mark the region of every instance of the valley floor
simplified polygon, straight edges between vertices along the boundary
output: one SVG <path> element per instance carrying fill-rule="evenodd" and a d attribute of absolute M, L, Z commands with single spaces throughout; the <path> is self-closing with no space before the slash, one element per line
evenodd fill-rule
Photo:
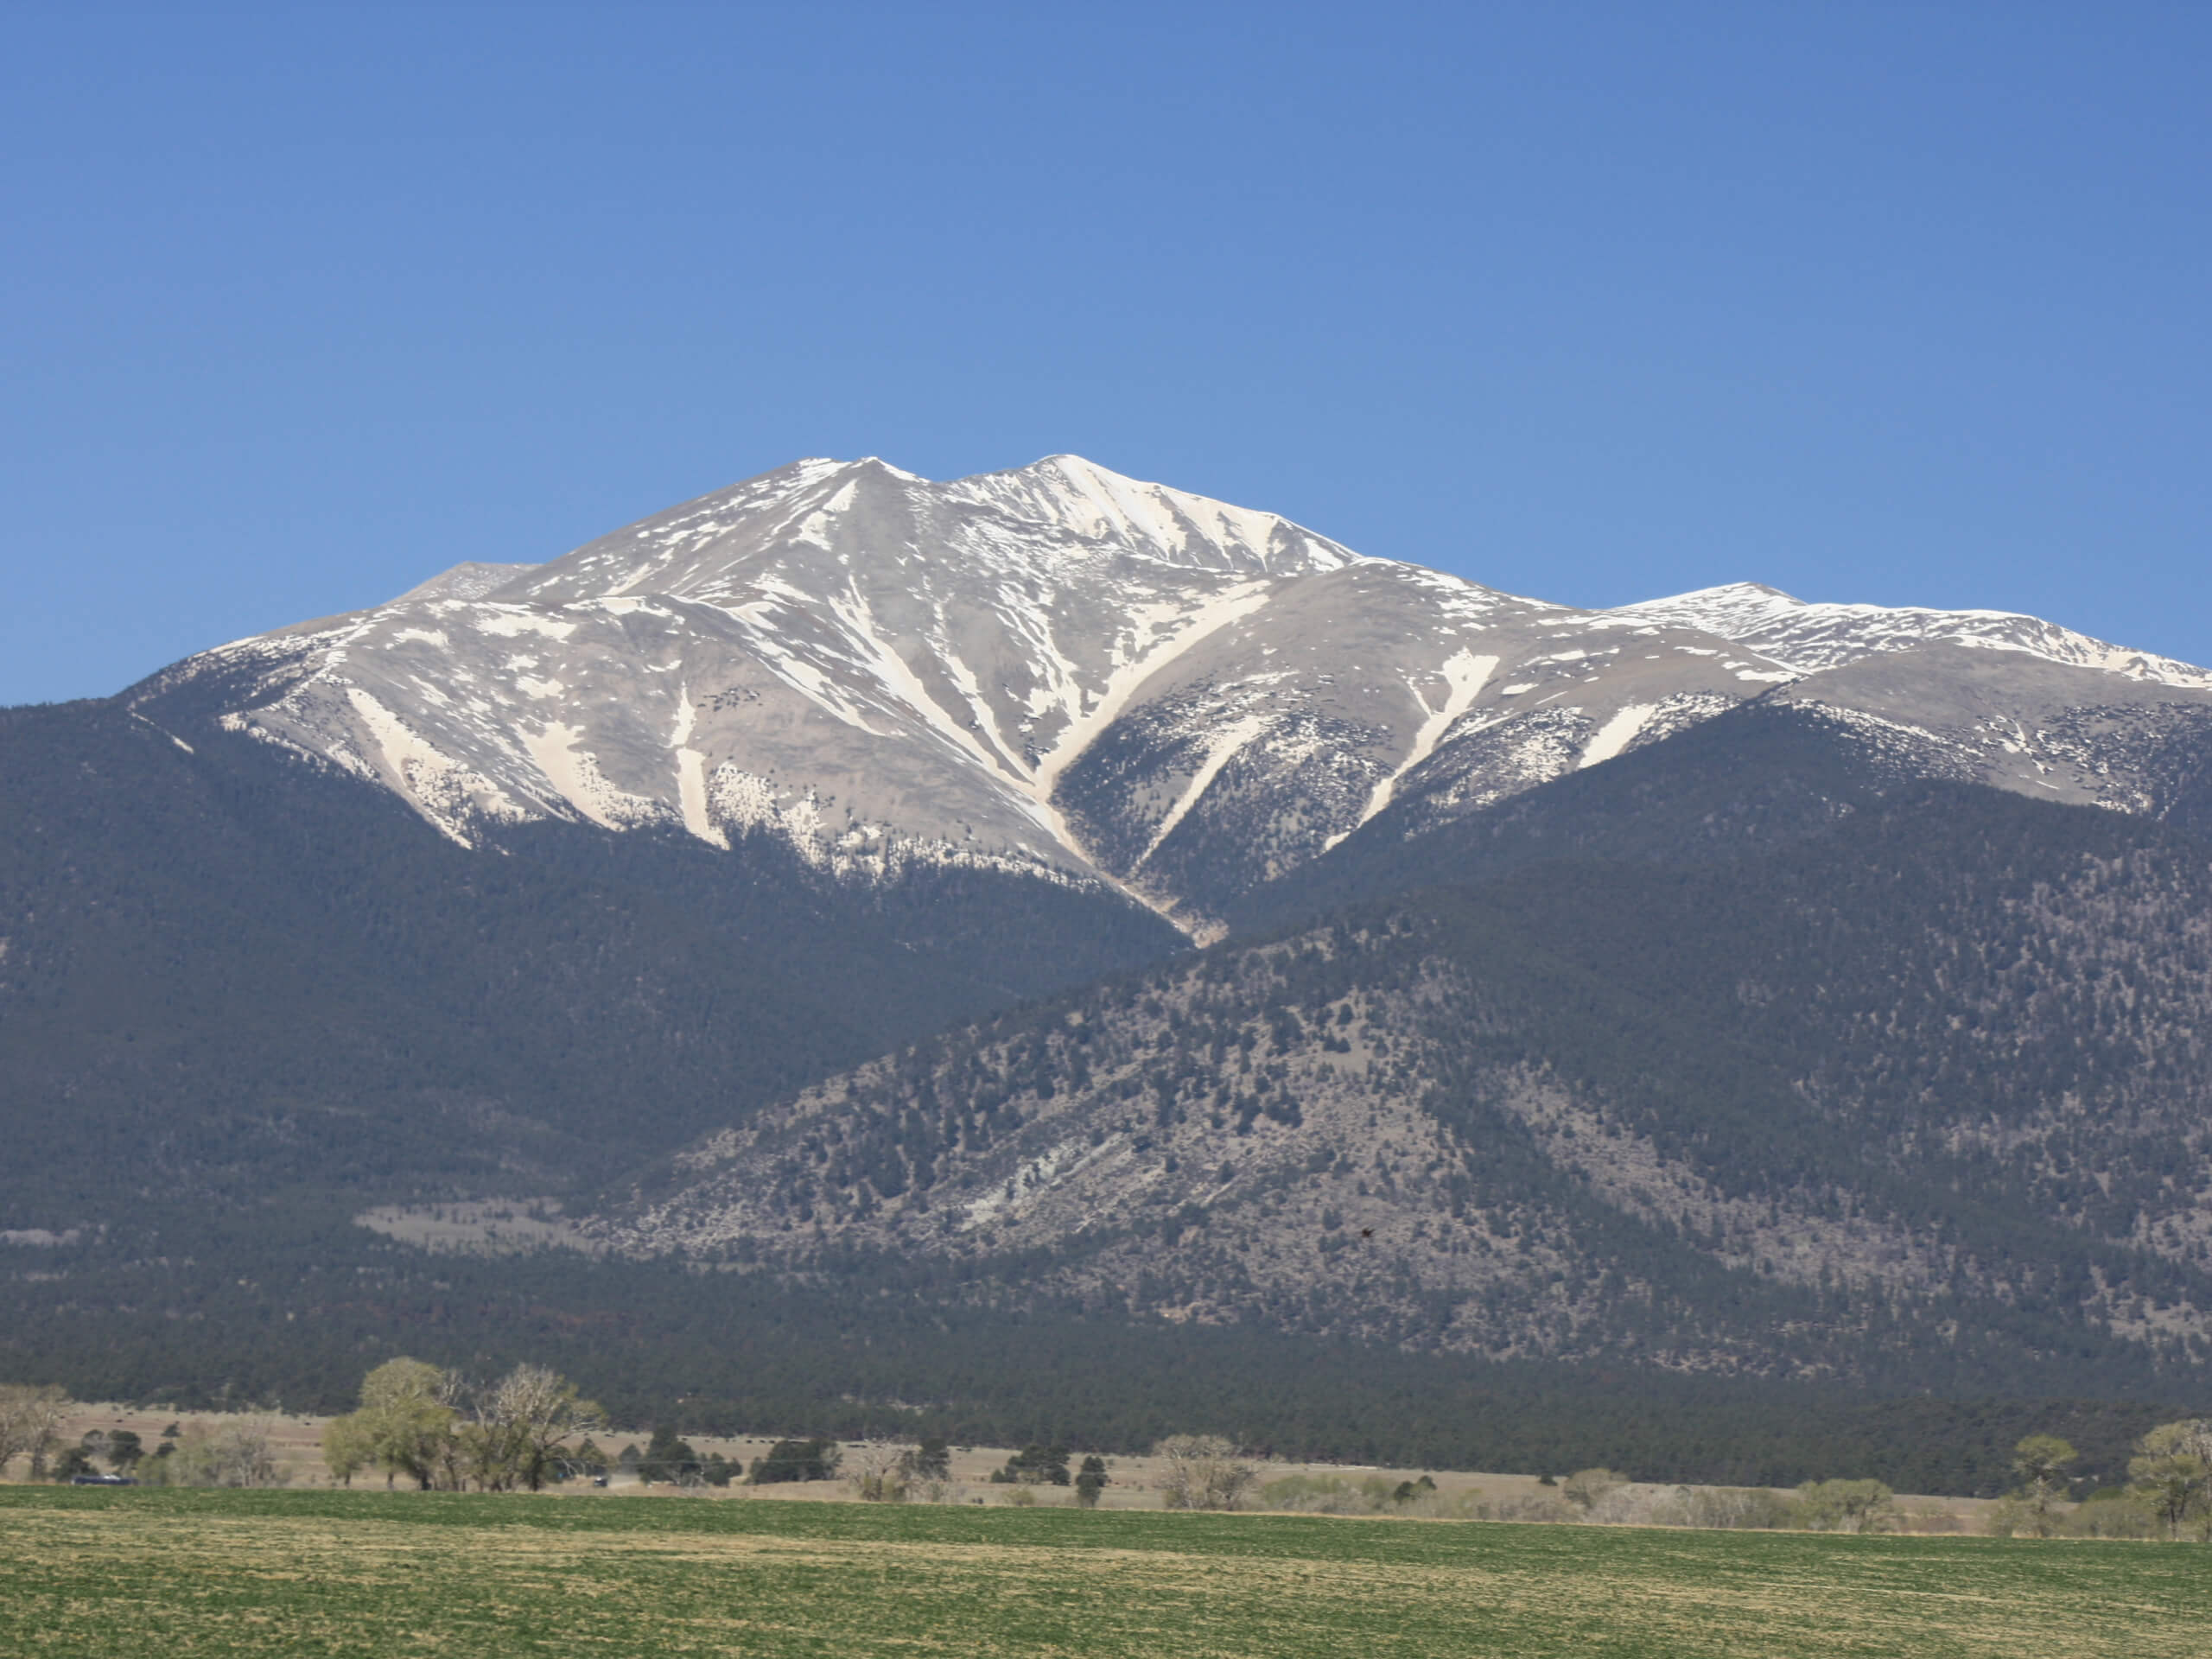
<path fill-rule="evenodd" d="M 200 1492 L 0 1489 L 0 1650 L 63 1656 L 491 1655 L 588 1652 L 609 1656 L 901 1654 L 1141 1656 L 1440 1655 L 1714 1656 L 2197 1656 L 2212 1624 L 2212 1585 L 2200 1551 L 2101 1543 L 1540 1527 L 1475 1522 L 1381 1526 L 1327 1517 L 767 1503 L 696 1503 L 342 1492 Z"/>

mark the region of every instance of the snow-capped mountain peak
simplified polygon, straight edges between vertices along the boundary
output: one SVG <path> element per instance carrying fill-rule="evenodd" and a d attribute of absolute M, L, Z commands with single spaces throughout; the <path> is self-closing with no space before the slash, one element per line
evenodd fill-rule
<path fill-rule="evenodd" d="M 2090 668 L 2158 683 L 2212 690 L 2212 674 L 2186 663 L 2115 645 L 2028 615 L 1993 610 L 1943 610 L 1861 604 L 1808 602 L 1761 583 L 1737 582 L 1619 607 L 1613 613 L 1701 629 L 1732 639 L 1809 674 L 1881 654 L 1937 644 L 2024 652 L 2066 665 Z"/>
<path fill-rule="evenodd" d="M 1175 565 L 1276 575 L 1338 568 L 1358 556 L 1282 518 L 1122 475 L 1074 454 L 1055 454 L 1019 469 L 964 480 L 949 486 L 963 499 L 1041 526 L 1059 526 L 1087 543 L 1112 547 Z"/>
<path fill-rule="evenodd" d="M 567 818 L 617 830 L 664 824 L 723 847 L 755 834 L 781 837 L 825 873 L 878 880 L 917 860 L 976 862 L 1061 881 L 1109 883 L 1201 931 L 1249 890 L 1319 857 L 1353 832 L 1414 836 L 1576 768 L 1600 764 L 1777 689 L 1942 750 L 1942 772 L 2138 808 L 2147 796 L 2095 753 L 2078 709 L 2158 696 L 2202 699 L 2212 676 L 2022 616 L 1811 603 L 1748 582 L 1597 613 L 1518 597 L 1432 569 L 1361 556 L 1294 522 L 1054 454 L 1020 468 L 935 483 L 875 459 L 804 459 L 657 514 L 541 565 L 459 564 L 381 607 L 221 646 L 156 677 L 133 706 L 198 683 L 219 688 L 225 724 L 339 766 L 391 790 L 454 839 L 474 845 L 518 819 Z M 1919 663 L 1911 674 L 1867 677 L 1868 661 Z M 1954 671 L 1960 648 L 2001 674 Z"/>

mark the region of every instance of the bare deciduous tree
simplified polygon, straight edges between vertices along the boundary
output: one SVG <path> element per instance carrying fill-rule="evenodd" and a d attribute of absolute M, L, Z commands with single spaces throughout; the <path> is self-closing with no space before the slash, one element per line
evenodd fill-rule
<path fill-rule="evenodd" d="M 913 1446 L 893 1439 L 870 1438 L 851 1452 L 847 1463 L 847 1484 L 861 1500 L 873 1502 L 904 1502 L 908 1498 L 913 1481 L 918 1453 Z"/>
<path fill-rule="evenodd" d="M 1166 1460 L 1168 1467 L 1161 1483 L 1164 1507 L 1176 1510 L 1235 1510 L 1257 1479 L 1256 1471 L 1240 1456 L 1232 1442 L 1216 1435 L 1176 1435 L 1159 1442 L 1154 1449 L 1154 1455 Z"/>
<path fill-rule="evenodd" d="M 3 1474 L 9 1464 L 17 1456 L 28 1454 L 36 1466 L 53 1440 L 67 1402 L 60 1389 L 50 1386 L 0 1385 L 0 1474 Z"/>
<path fill-rule="evenodd" d="M 540 1491 L 565 1441 L 605 1427 L 605 1414 L 596 1403 L 579 1398 L 577 1388 L 550 1368 L 521 1363 L 483 1395 L 474 1427 L 491 1453 L 487 1464 L 492 1478 L 481 1482 L 492 1490 L 517 1484 Z"/>
<path fill-rule="evenodd" d="M 270 1424 L 264 1419 L 251 1418 L 210 1426 L 194 1422 L 175 1444 L 172 1455 L 155 1460 L 155 1474 L 159 1484 L 181 1486 L 238 1488 L 271 1487 L 284 1484 L 284 1475 L 276 1459 Z"/>

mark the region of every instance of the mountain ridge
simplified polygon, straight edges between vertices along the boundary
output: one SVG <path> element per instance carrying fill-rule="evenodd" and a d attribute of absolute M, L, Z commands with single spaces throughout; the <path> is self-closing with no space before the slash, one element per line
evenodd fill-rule
<path fill-rule="evenodd" d="M 1991 649 L 2019 651 L 2067 665 L 2097 669 L 2137 678 L 2200 689 L 2212 688 L 2212 671 L 2152 653 L 2116 646 L 2038 618 L 2017 613 L 1805 601 L 1763 583 L 1736 582 L 1616 607 L 1616 613 L 1681 621 L 1735 640 L 1808 674 L 1898 647 L 1886 641 L 1902 638 L 1918 645 L 1942 642 Z"/>
<path fill-rule="evenodd" d="M 229 728 L 377 782 L 462 845 L 496 841 L 502 827 L 551 817 L 613 830 L 670 825 L 716 847 L 757 830 L 785 839 L 817 868 L 861 882 L 914 859 L 1029 873 L 1124 895 L 1205 940 L 1255 893 L 1312 864 L 1393 805 L 1417 797 L 1446 817 L 1653 741 L 1779 686 L 1897 725 L 1866 664 L 1940 647 L 1980 650 L 1934 680 L 2005 680 L 1936 738 L 1938 772 L 2157 813 L 2165 798 L 2122 767 L 2096 775 L 2080 741 L 2044 753 L 2029 722 L 2115 708 L 2157 726 L 2212 707 L 2212 675 L 2026 617 L 1802 603 L 1749 583 L 1592 613 L 1517 596 L 1418 566 L 1357 554 L 1286 518 L 1135 480 L 1066 455 L 938 484 L 880 461 L 801 461 L 667 510 L 539 566 L 455 566 L 384 607 L 234 642 L 170 668 L 127 695 L 148 719 L 199 681 L 222 684 Z"/>

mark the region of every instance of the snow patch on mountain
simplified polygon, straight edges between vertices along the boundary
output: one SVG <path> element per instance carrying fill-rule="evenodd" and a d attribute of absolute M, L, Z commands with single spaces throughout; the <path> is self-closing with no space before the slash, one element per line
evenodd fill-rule
<path fill-rule="evenodd" d="M 1619 755 L 1656 710 L 1656 705 L 1629 704 L 1608 717 L 1599 728 L 1584 747 L 1577 766 L 1584 769 Z"/>
<path fill-rule="evenodd" d="M 630 829 L 666 821 L 671 815 L 664 804 L 618 789 L 602 774 L 596 754 L 579 747 L 587 735 L 581 728 L 556 721 L 537 732 L 524 732 L 521 740 L 543 777 L 569 804 L 590 821 L 607 830 Z"/>
<path fill-rule="evenodd" d="M 836 829 L 826 803 L 810 788 L 780 785 L 775 779 L 724 763 L 705 782 L 705 817 L 716 845 L 728 846 L 732 836 L 763 835 L 787 844 L 810 868 L 836 880 L 880 884 L 915 868 L 953 868 L 1042 880 L 1062 887 L 1096 888 L 1100 884 L 1036 856 L 934 838 L 903 835 L 887 823 L 850 819 Z"/>
<path fill-rule="evenodd" d="M 1432 709 L 1421 687 L 1409 683 L 1407 689 L 1424 716 L 1397 768 L 1376 785 L 1358 819 L 1363 824 L 1388 805 L 1399 778 L 1427 760 L 1447 731 L 1471 708 L 1473 702 L 1499 664 L 1497 655 L 1479 657 L 1463 648 L 1439 666 L 1446 684 L 1439 706 Z"/>
<path fill-rule="evenodd" d="M 499 638 L 516 638 L 528 633 L 556 640 L 565 640 L 575 632 L 579 623 L 533 609 L 507 605 L 489 605 L 480 607 L 468 620 L 478 632 Z"/>

